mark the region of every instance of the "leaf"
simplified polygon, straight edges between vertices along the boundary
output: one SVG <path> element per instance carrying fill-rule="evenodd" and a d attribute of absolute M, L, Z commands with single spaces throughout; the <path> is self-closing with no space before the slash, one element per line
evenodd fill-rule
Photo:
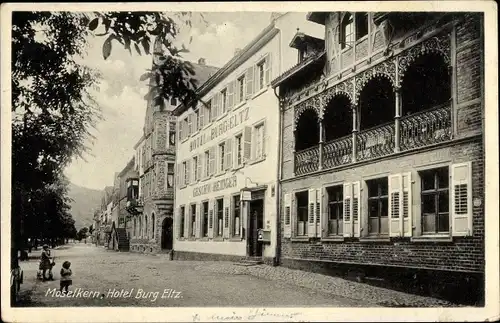
<path fill-rule="evenodd" d="M 150 72 L 146 73 L 145 73 L 141 75 L 140 80 L 140 81 L 144 81 L 151 77 L 152 73 L 148 73 Z"/>
<path fill-rule="evenodd" d="M 190 36 L 189 43 L 190 45 L 192 43 L 193 37 L 194 36 Z"/>
<path fill-rule="evenodd" d="M 137 43 L 134 43 L 134 46 L 136 50 L 139 55 L 143 55 L 142 54 L 139 47 Z"/>
<path fill-rule="evenodd" d="M 149 55 L 150 53 L 150 41 L 149 37 L 144 37 L 142 40 L 142 46 L 143 46 L 146 53 L 147 54 Z"/>
<path fill-rule="evenodd" d="M 89 28 L 92 32 L 94 30 L 98 27 L 99 19 L 100 18 L 94 18 L 89 24 Z"/>
<path fill-rule="evenodd" d="M 104 59 L 106 60 L 110 55 L 112 47 L 112 39 L 114 38 L 113 35 L 110 35 L 105 41 L 103 45 L 103 47 L 102 51 Z"/>

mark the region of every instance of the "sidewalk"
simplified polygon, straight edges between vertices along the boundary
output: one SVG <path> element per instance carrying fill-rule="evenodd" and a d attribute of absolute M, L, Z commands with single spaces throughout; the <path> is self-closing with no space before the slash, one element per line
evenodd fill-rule
<path fill-rule="evenodd" d="M 207 263 L 203 265 L 199 265 L 194 269 L 228 274 L 231 275 L 248 275 L 280 282 L 284 284 L 292 284 L 297 286 L 309 288 L 336 296 L 367 302 L 371 306 L 394 307 L 453 307 L 460 306 L 449 302 L 434 298 L 410 294 L 347 280 L 341 278 L 281 267 L 274 267 L 266 265 L 246 266 L 240 266 L 230 262 L 221 262 L 217 263 Z"/>

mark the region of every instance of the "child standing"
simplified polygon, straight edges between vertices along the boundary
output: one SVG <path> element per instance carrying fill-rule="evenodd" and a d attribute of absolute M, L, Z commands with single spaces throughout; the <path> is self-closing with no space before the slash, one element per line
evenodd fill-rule
<path fill-rule="evenodd" d="M 72 280 L 71 275 L 72 277 L 72 272 L 70 268 L 71 264 L 69 261 L 65 261 L 62 266 L 60 273 L 61 276 L 60 281 L 60 290 L 62 293 L 64 288 L 66 294 L 68 291 L 68 287 L 72 284 Z"/>

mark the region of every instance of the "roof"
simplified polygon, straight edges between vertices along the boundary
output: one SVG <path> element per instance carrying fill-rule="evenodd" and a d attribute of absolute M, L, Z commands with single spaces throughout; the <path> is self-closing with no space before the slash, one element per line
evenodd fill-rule
<path fill-rule="evenodd" d="M 323 39 L 308 35 L 301 32 L 297 32 L 294 36 L 289 45 L 290 47 L 294 48 L 299 49 L 303 48 L 306 44 L 312 44 L 317 48 L 324 48 L 324 41 Z"/>
<path fill-rule="evenodd" d="M 197 89 L 196 94 L 201 97 L 206 94 L 215 86 L 239 66 L 242 64 L 272 39 L 279 31 L 275 26 L 274 21 L 264 29 L 236 55 Z M 179 104 L 173 111 L 173 115 L 179 115 L 189 108 L 183 104 Z"/>
<path fill-rule="evenodd" d="M 127 173 L 129 169 L 130 170 L 134 166 L 135 162 L 135 156 L 133 156 L 128 162 L 127 164 L 122 170 L 119 174 L 120 177 Z"/>
<path fill-rule="evenodd" d="M 272 87 L 274 88 L 278 86 L 284 81 L 299 72 L 303 70 L 308 66 L 316 62 L 320 59 L 325 56 L 326 51 L 322 51 L 318 53 L 318 54 L 310 56 L 303 61 L 297 64 L 286 71 L 271 82 Z"/>
<path fill-rule="evenodd" d="M 190 62 L 192 65 L 194 72 L 194 73 L 193 77 L 198 81 L 198 85 L 202 85 L 203 84 L 219 70 L 219 68 L 217 67 L 206 65 L 202 65 L 195 63 Z"/>
<path fill-rule="evenodd" d="M 307 20 L 312 22 L 320 24 L 325 25 L 325 21 L 327 12 L 309 12 L 306 17 Z"/>

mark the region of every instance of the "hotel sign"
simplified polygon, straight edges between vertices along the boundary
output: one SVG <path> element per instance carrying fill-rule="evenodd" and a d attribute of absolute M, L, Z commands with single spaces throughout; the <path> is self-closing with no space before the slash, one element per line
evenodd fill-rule
<path fill-rule="evenodd" d="M 210 183 L 205 184 L 200 186 L 193 189 L 193 197 L 195 197 L 223 190 L 229 188 L 233 188 L 237 186 L 237 176 L 232 176 L 227 178 Z"/>
<path fill-rule="evenodd" d="M 213 125 L 210 129 L 203 131 L 192 140 L 189 142 L 190 152 L 198 148 L 224 134 L 231 129 L 245 122 L 249 119 L 249 106 L 239 111 L 235 112 L 217 124 Z"/>

